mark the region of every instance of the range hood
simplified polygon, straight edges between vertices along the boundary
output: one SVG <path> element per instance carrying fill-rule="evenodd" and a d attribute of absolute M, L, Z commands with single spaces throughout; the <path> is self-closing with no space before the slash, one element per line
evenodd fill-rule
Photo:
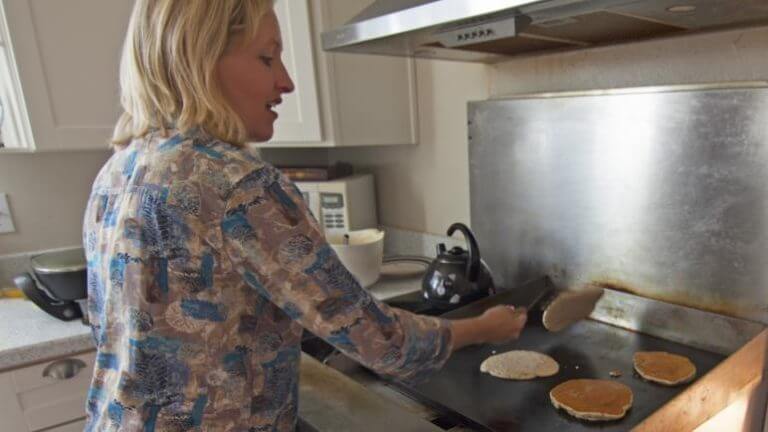
<path fill-rule="evenodd" d="M 322 33 L 323 48 L 329 51 L 446 59 L 492 63 L 512 56 L 592 47 L 648 39 L 747 26 L 768 25 L 768 0 L 378 0 L 342 27 Z"/>

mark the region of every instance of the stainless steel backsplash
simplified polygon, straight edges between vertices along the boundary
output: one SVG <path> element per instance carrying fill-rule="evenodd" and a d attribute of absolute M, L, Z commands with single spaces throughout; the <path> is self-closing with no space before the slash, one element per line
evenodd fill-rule
<path fill-rule="evenodd" d="M 471 207 L 472 227 L 498 284 L 509 287 L 546 273 L 562 286 L 577 288 L 586 283 L 596 283 L 648 297 L 768 323 L 768 87 L 750 86 L 723 88 L 655 88 L 573 94 L 531 96 L 470 103 L 469 111 Z"/>

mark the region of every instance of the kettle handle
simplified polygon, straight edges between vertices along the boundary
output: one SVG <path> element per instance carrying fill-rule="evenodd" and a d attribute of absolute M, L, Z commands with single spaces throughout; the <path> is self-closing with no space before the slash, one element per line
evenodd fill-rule
<path fill-rule="evenodd" d="M 458 230 L 463 234 L 468 245 L 468 261 L 467 268 L 468 280 L 471 282 L 477 282 L 480 265 L 480 253 L 478 245 L 474 235 L 470 229 L 465 224 L 459 223 L 454 223 L 449 228 L 447 232 L 447 236 L 452 236 L 453 233 Z"/>

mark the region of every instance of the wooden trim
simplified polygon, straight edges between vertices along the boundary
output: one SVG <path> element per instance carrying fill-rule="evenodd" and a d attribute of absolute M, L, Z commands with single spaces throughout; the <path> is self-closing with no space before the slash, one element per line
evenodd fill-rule
<path fill-rule="evenodd" d="M 757 378 L 740 392 L 733 402 L 727 407 L 695 429 L 694 432 L 719 432 L 724 431 L 757 432 L 759 425 L 763 421 L 756 419 L 763 416 L 755 411 L 759 403 L 765 404 L 765 399 L 759 395 L 765 390 L 764 382 Z"/>

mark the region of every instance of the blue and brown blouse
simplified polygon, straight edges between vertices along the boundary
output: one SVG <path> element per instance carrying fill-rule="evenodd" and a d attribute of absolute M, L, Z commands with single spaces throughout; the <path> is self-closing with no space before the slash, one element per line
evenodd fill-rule
<path fill-rule="evenodd" d="M 304 327 L 371 369 L 398 379 L 417 379 L 442 366 L 452 350 L 449 325 L 443 320 L 415 315 L 380 303 L 357 283 L 332 251 L 295 186 L 254 152 L 215 139 L 198 131 L 184 134 L 153 132 L 114 153 L 96 178 L 85 214 L 84 240 L 88 262 L 89 315 L 98 353 L 86 409 L 88 417 L 86 430 L 156 431 L 293 431 L 296 423 L 301 334 Z"/>

